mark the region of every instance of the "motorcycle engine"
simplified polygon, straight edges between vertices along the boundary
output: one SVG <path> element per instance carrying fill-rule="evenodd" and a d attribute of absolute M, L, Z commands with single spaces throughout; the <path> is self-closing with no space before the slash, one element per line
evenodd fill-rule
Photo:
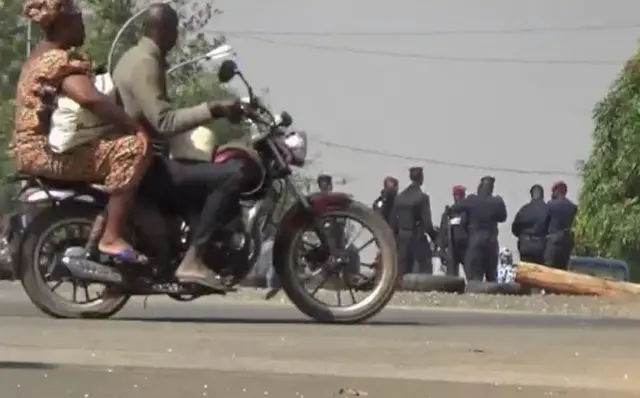
<path fill-rule="evenodd" d="M 252 264 L 249 260 L 251 249 L 251 239 L 245 228 L 245 224 L 242 216 L 238 215 L 223 228 L 216 233 L 204 256 L 205 263 L 221 276 L 230 287 L 240 282 L 251 270 Z"/>

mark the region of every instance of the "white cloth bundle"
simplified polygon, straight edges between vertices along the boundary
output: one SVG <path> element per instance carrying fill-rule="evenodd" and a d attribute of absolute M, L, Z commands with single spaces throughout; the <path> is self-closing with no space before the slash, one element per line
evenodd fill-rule
<path fill-rule="evenodd" d="M 52 114 L 49 135 L 49 143 L 52 150 L 57 153 L 63 153 L 78 146 L 88 142 L 111 130 L 113 126 L 100 120 L 97 116 L 88 110 L 83 108 L 78 103 L 67 97 L 61 95 L 57 97 L 57 104 L 56 108 Z M 98 91 L 106 95 L 111 95 L 114 89 L 114 85 L 110 75 L 106 74 L 101 74 L 93 77 L 92 80 L 94 85 Z"/>
<path fill-rule="evenodd" d="M 214 131 L 204 126 L 200 126 L 188 132 L 177 135 L 170 139 L 170 153 L 173 159 L 179 159 L 211 162 L 216 145 L 216 139 Z"/>

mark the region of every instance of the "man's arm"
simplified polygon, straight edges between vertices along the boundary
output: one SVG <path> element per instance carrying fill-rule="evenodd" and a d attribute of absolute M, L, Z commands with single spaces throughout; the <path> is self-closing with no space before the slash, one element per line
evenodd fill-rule
<path fill-rule="evenodd" d="M 398 222 L 398 217 L 397 212 L 398 214 L 398 209 L 397 202 L 394 202 L 394 203 L 391 209 L 390 215 L 389 224 L 395 236 L 396 235 L 397 235 L 399 227 Z"/>
<path fill-rule="evenodd" d="M 160 135 L 173 135 L 185 132 L 208 122 L 213 119 L 209 106 L 205 103 L 191 107 L 176 109 L 172 107 L 163 89 L 165 84 L 165 73 L 158 61 L 152 57 L 145 57 L 133 71 L 130 80 L 132 84 L 131 93 L 135 98 L 147 120 Z"/>
<path fill-rule="evenodd" d="M 380 214 L 382 214 L 383 201 L 382 197 L 379 197 L 373 202 L 372 207 L 374 211 Z"/>
<path fill-rule="evenodd" d="M 437 242 L 437 234 L 434 228 L 431 211 L 430 204 L 430 197 L 426 194 L 422 194 L 421 204 L 420 211 L 421 223 L 426 232 L 429 236 L 434 244 Z"/>
<path fill-rule="evenodd" d="M 497 205 L 495 217 L 496 215 L 496 222 L 501 223 L 506 221 L 507 217 L 507 212 L 506 205 L 504 201 L 501 196 L 497 196 L 493 198 L 496 200 L 496 207 Z"/>
<path fill-rule="evenodd" d="M 449 246 L 448 237 L 448 228 L 451 228 L 450 223 L 450 219 L 449 215 L 446 210 L 442 213 L 440 225 L 438 240 L 438 245 L 441 249 L 445 249 Z"/>
<path fill-rule="evenodd" d="M 511 228 L 512 233 L 517 239 L 520 235 L 522 230 L 521 222 L 520 217 L 521 219 L 521 213 L 523 210 L 524 206 L 518 210 L 518 211 L 512 223 Z"/>

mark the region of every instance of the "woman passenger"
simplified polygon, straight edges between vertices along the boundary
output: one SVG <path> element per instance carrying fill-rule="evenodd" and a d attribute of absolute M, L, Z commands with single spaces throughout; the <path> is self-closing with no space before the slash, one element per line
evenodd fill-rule
<path fill-rule="evenodd" d="M 100 251 L 128 262 L 140 262 L 143 258 L 123 239 L 122 232 L 127 208 L 135 194 L 137 185 L 149 164 L 147 135 L 127 114 L 108 97 L 97 91 L 92 84 L 90 62 L 74 54 L 73 49 L 84 44 L 85 30 L 81 12 L 71 0 L 25 0 L 22 15 L 40 25 L 46 37 L 34 48 L 22 68 L 16 95 L 15 124 L 11 145 L 17 171 L 24 173 L 59 180 L 73 182 L 104 183 L 109 194 L 105 229 L 98 245 Z M 113 126 L 120 133 L 109 138 L 100 137 L 62 153 L 54 153 L 47 142 L 51 115 L 55 106 L 57 93 L 65 95 Z"/>

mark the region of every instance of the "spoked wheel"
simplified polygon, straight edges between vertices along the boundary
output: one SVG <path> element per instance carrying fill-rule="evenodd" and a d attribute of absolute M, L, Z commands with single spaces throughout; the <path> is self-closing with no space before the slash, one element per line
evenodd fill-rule
<path fill-rule="evenodd" d="M 90 233 L 96 214 L 93 210 L 80 207 L 46 209 L 33 220 L 26 235 L 21 252 L 22 275 L 21 280 L 26 293 L 34 304 L 47 315 L 58 318 L 108 318 L 120 310 L 128 300 L 129 296 L 109 293 L 106 286 L 102 284 L 79 281 L 72 277 L 68 270 L 61 262 L 62 255 L 67 248 L 74 246 L 84 246 Z"/>
<path fill-rule="evenodd" d="M 288 296 L 301 311 L 318 321 L 340 323 L 356 323 L 361 322 L 379 313 L 393 296 L 398 269 L 395 239 L 390 228 L 384 220 L 370 209 L 361 204 L 354 202 L 345 208 L 327 210 L 322 216 L 322 223 L 327 233 L 337 243 L 339 253 L 330 253 L 320 246 L 318 238 L 311 225 L 307 225 L 296 233 L 293 237 L 288 254 L 281 270 L 282 284 Z M 376 262 L 375 257 L 379 253 L 380 261 Z"/>

